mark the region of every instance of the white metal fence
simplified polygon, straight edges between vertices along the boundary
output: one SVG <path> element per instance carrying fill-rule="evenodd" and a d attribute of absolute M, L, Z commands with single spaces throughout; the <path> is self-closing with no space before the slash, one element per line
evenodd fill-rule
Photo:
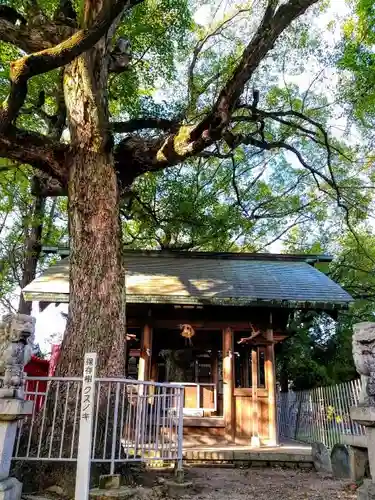
<path fill-rule="evenodd" d="M 178 468 L 182 467 L 183 418 L 184 388 L 179 384 L 147 382 L 115 378 L 95 378 L 96 354 L 86 354 L 83 377 L 28 377 L 26 381 L 25 398 L 34 402 L 32 415 L 19 423 L 13 455 L 13 460 L 64 461 L 77 461 L 76 500 L 88 500 L 91 463 L 109 463 L 111 473 L 115 472 L 117 464 L 124 462 L 135 462 L 166 461 L 175 462 Z"/>
<path fill-rule="evenodd" d="M 20 420 L 13 457 L 16 460 L 38 460 L 43 461 L 48 460 L 71 461 L 77 460 L 78 452 L 78 442 L 80 418 L 82 385 L 82 378 L 69 377 L 27 377 L 25 386 L 25 399 L 34 401 L 32 415 L 26 419 Z"/>
<path fill-rule="evenodd" d="M 183 389 L 180 385 L 113 379 L 96 380 L 95 398 L 95 412 L 93 422 L 93 442 L 91 460 L 95 462 L 110 462 L 112 474 L 117 462 L 158 460 L 177 461 L 182 459 L 183 401 Z"/>
<path fill-rule="evenodd" d="M 336 443 L 341 443 L 344 435 L 365 435 L 365 429 L 351 419 L 349 409 L 358 404 L 361 383 L 359 379 L 349 382 L 305 391 L 278 393 L 278 428 L 280 437 L 310 443 L 319 441 L 325 444 L 328 448 L 332 448 Z"/>

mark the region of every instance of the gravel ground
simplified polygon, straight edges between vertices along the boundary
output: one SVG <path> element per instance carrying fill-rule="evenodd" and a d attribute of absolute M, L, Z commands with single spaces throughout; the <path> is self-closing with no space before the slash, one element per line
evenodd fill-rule
<path fill-rule="evenodd" d="M 300 500 L 304 499 L 319 500 L 352 500 L 356 499 L 356 493 L 350 490 L 350 483 L 320 476 L 314 472 L 308 471 L 274 469 L 219 469 L 197 468 L 188 470 L 187 480 L 192 480 L 194 485 L 194 494 L 184 495 L 184 499 L 205 500 L 213 499 L 218 500 Z"/>

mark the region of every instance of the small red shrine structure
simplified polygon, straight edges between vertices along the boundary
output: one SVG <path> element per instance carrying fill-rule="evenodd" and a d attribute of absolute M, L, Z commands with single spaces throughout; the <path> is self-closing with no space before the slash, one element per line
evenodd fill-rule
<path fill-rule="evenodd" d="M 42 380 L 40 381 L 30 380 L 26 380 L 26 385 L 25 389 L 26 395 L 26 399 L 31 400 L 35 402 L 35 409 L 36 411 L 40 410 L 44 403 L 44 394 L 47 388 L 47 382 Z M 24 370 L 29 377 L 47 377 L 49 373 L 49 361 L 39 358 L 33 355 L 30 361 L 25 367 Z"/>

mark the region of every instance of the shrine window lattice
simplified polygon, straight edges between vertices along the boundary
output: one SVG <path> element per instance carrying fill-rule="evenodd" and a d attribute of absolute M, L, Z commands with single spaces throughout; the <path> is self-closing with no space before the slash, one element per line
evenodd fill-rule
<path fill-rule="evenodd" d="M 235 370 L 235 388 L 252 388 L 252 349 L 248 346 L 244 345 L 237 348 L 235 354 L 234 364 Z M 265 379 L 265 347 L 257 347 L 258 371 L 258 388 L 266 388 Z"/>

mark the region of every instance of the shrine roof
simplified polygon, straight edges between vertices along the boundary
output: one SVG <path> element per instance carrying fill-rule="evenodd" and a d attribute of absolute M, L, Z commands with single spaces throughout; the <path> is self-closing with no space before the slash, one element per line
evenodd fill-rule
<path fill-rule="evenodd" d="M 124 251 L 124 260 L 126 271 L 126 303 L 241 306 L 265 306 L 320 309 L 335 309 L 346 308 L 353 299 L 349 294 L 313 265 L 322 262 L 330 262 L 332 258 L 326 255 L 304 255 L 192 252 L 136 251 Z M 69 256 L 53 265 L 22 290 L 27 301 L 59 302 L 69 302 Z"/>

